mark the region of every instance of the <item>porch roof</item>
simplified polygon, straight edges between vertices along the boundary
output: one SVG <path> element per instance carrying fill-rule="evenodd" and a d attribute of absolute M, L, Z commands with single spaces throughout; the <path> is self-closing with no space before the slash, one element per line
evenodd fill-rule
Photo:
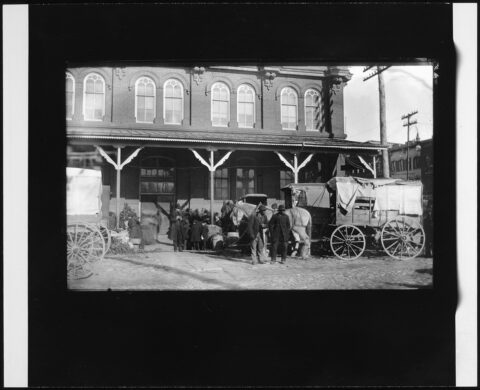
<path fill-rule="evenodd" d="M 212 146 L 227 149 L 285 150 L 320 151 L 346 151 L 364 153 L 375 153 L 389 147 L 369 142 L 359 142 L 336 138 L 323 138 L 309 135 L 268 133 L 263 134 L 233 131 L 234 132 L 217 131 L 213 132 L 209 131 L 166 130 L 103 128 L 67 128 L 67 139 L 90 141 L 100 144 L 118 144 L 158 146 L 167 144 L 172 147 L 202 147 Z"/>

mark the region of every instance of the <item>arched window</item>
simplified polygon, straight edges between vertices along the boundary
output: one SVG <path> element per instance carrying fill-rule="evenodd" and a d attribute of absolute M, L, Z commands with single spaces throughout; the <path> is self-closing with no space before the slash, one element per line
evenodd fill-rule
<path fill-rule="evenodd" d="M 84 120 L 94 120 L 99 121 L 103 120 L 105 113 L 105 81 L 100 75 L 95 73 L 91 73 L 85 77 L 84 82 L 84 91 L 83 110 Z"/>
<path fill-rule="evenodd" d="M 74 113 L 75 95 L 75 81 L 73 77 L 70 73 L 66 73 L 66 119 L 72 119 Z"/>
<path fill-rule="evenodd" d="M 313 89 L 310 89 L 305 92 L 305 100 L 304 98 L 305 106 L 305 118 L 306 130 L 311 131 L 318 131 L 320 128 L 320 96 L 319 92 Z"/>
<path fill-rule="evenodd" d="M 253 88 L 249 86 L 244 84 L 239 87 L 237 93 L 237 118 L 238 126 L 244 128 L 253 128 L 255 121 L 255 94 Z"/>
<path fill-rule="evenodd" d="M 227 127 L 230 119 L 229 104 L 230 106 L 230 93 L 229 89 L 225 83 L 217 82 L 212 86 L 211 91 L 211 115 L 212 125 L 215 126 Z"/>
<path fill-rule="evenodd" d="M 153 123 L 156 115 L 156 109 L 155 111 L 156 101 L 156 90 L 155 83 L 150 78 L 146 77 L 141 77 L 136 81 L 135 86 L 135 113 L 136 121 L 142 123 Z"/>
<path fill-rule="evenodd" d="M 296 130 L 298 122 L 297 118 L 298 108 L 298 98 L 296 92 L 291 88 L 287 87 L 282 89 L 281 94 L 281 119 L 282 129 L 287 130 Z"/>
<path fill-rule="evenodd" d="M 164 107 L 163 116 L 165 124 L 182 124 L 184 113 L 183 88 L 182 84 L 178 81 L 174 79 L 170 79 L 165 82 L 164 87 Z"/>

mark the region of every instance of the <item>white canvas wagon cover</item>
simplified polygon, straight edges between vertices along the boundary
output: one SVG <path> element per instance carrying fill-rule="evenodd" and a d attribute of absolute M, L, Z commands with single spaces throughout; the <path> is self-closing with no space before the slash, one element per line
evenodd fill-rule
<path fill-rule="evenodd" d="M 75 168 L 67 167 L 66 173 L 67 175 L 67 215 L 95 215 L 100 213 L 101 211 L 102 180 L 101 171 L 97 170 L 80 168 Z"/>
<path fill-rule="evenodd" d="M 329 187 L 337 192 L 337 202 L 347 213 L 351 211 L 357 197 L 373 198 L 375 200 L 373 210 L 378 211 L 397 210 L 400 214 L 411 215 L 422 215 L 422 183 L 419 181 L 406 181 L 399 179 L 367 179 L 355 177 L 335 177 L 327 182 Z"/>

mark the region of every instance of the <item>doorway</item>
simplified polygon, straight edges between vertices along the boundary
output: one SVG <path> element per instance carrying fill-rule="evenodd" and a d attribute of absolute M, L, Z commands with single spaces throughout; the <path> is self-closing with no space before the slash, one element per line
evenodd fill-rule
<path fill-rule="evenodd" d="M 159 219 L 158 234 L 167 234 L 170 224 L 170 213 L 171 207 L 175 205 L 176 197 L 176 176 L 174 160 L 169 158 L 157 156 L 149 156 L 141 160 L 140 175 L 140 201 L 142 210 L 157 210 Z"/>

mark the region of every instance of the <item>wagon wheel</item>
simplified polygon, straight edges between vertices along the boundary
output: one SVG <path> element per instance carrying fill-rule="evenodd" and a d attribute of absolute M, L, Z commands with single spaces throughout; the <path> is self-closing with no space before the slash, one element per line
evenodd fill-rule
<path fill-rule="evenodd" d="M 365 236 L 359 228 L 353 225 L 341 225 L 334 230 L 330 238 L 330 246 L 332 251 L 338 258 L 346 260 L 352 260 L 357 258 L 363 254 L 366 244 Z"/>
<path fill-rule="evenodd" d="M 91 224 L 85 224 L 91 232 L 91 239 L 92 251 L 91 255 L 89 259 L 90 262 L 95 262 L 103 259 L 106 252 L 106 241 L 104 235 L 101 230 L 99 226 Z"/>
<path fill-rule="evenodd" d="M 109 228 L 101 224 L 99 227 L 98 227 L 103 238 L 105 243 L 105 249 L 103 255 L 103 256 L 109 251 L 111 244 L 111 234 Z"/>
<path fill-rule="evenodd" d="M 93 242 L 94 238 L 94 234 L 87 224 L 79 223 L 67 225 L 67 275 L 69 279 L 77 279 L 90 276 L 92 273 L 90 264 L 92 256 L 95 254 Z"/>
<path fill-rule="evenodd" d="M 414 258 L 422 252 L 425 244 L 425 234 L 423 229 L 418 222 L 414 221 L 407 222 L 405 217 L 396 217 L 385 224 L 381 233 L 381 243 L 386 253 L 393 258 L 402 260 Z"/>

